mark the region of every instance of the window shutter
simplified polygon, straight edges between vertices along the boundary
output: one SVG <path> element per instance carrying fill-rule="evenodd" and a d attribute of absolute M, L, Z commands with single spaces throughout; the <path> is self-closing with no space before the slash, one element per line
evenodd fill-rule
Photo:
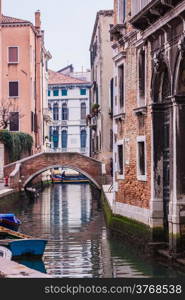
<path fill-rule="evenodd" d="M 18 82 L 16 81 L 14 82 L 9 82 L 9 96 L 12 97 L 18 97 Z"/>
<path fill-rule="evenodd" d="M 18 47 L 9 47 L 9 63 L 17 63 L 18 61 Z"/>
<path fill-rule="evenodd" d="M 17 112 L 11 112 L 10 115 L 10 131 L 19 131 L 19 113 Z"/>

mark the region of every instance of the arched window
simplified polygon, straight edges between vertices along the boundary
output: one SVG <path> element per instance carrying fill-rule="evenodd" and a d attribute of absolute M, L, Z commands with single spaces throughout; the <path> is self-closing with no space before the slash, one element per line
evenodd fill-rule
<path fill-rule="evenodd" d="M 53 119 L 55 120 L 59 120 L 59 110 L 58 103 L 55 103 L 53 106 Z"/>
<path fill-rule="evenodd" d="M 86 104 L 85 103 L 81 103 L 81 120 L 85 120 L 86 118 Z"/>
<path fill-rule="evenodd" d="M 139 54 L 139 97 L 138 101 L 139 106 L 144 106 L 145 104 L 145 50 L 141 50 Z"/>
<path fill-rule="evenodd" d="M 81 130 L 81 148 L 86 148 L 86 144 L 87 136 L 86 130 Z"/>
<path fill-rule="evenodd" d="M 185 92 L 185 59 L 183 59 L 180 64 L 179 70 L 178 81 L 177 89 L 177 93 L 181 95 L 183 94 L 184 96 Z"/>
<path fill-rule="evenodd" d="M 67 130 L 63 130 L 62 133 L 62 149 L 67 149 L 67 141 L 68 135 L 67 134 Z"/>
<path fill-rule="evenodd" d="M 165 102 L 168 96 L 170 96 L 171 92 L 171 86 L 169 74 L 167 67 L 164 63 L 163 66 L 163 67 L 160 73 L 156 75 L 156 78 L 154 79 L 153 92 L 153 99 L 155 103 L 160 103 Z"/>
<path fill-rule="evenodd" d="M 62 120 L 68 120 L 68 110 L 67 105 L 65 102 L 62 106 Z"/>
<path fill-rule="evenodd" d="M 54 148 L 58 148 L 59 140 L 59 132 L 58 128 L 57 128 L 53 130 L 53 146 Z"/>

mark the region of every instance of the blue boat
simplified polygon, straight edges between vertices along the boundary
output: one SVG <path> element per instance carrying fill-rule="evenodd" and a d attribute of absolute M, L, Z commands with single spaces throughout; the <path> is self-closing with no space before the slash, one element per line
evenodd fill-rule
<path fill-rule="evenodd" d="M 0 245 L 6 247 L 12 252 L 12 257 L 14 258 L 29 257 L 35 257 L 40 258 L 42 257 L 45 250 L 45 247 L 47 243 L 47 240 L 43 239 L 34 238 L 31 236 L 16 232 L 3 227 L 0 227 Z"/>
<path fill-rule="evenodd" d="M 66 175 L 58 174 L 54 174 L 52 177 L 52 183 L 71 183 L 69 184 L 74 183 L 78 183 L 76 184 L 83 183 L 89 183 L 88 177 L 87 179 L 84 175 Z"/>
<path fill-rule="evenodd" d="M 0 226 L 6 227 L 7 228 L 11 230 L 18 231 L 19 225 L 20 227 L 21 222 L 15 215 L 15 214 L 10 213 L 12 214 L 0 214 Z"/>

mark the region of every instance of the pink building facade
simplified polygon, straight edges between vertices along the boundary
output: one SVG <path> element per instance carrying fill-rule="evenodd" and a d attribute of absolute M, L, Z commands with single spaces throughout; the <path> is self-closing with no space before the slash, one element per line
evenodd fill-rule
<path fill-rule="evenodd" d="M 42 151 L 44 142 L 43 131 L 43 112 L 46 94 L 47 93 L 43 93 L 43 89 L 47 89 L 47 75 L 47 62 L 51 57 L 47 53 L 44 47 L 44 34 L 41 28 L 41 20 L 39 10 L 35 14 L 35 24 L 25 20 L 4 16 L 1 8 L 0 13 L 0 108 L 6 110 L 9 115 L 9 120 L 7 129 L 11 131 L 20 131 L 30 134 L 33 138 L 34 142 L 33 153 Z M 1 7 L 1 0 L 0 2 L 0 9 Z"/>

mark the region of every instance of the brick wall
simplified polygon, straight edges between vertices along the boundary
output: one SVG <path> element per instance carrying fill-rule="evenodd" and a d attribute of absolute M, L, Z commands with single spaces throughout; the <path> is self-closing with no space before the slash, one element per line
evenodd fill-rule
<path fill-rule="evenodd" d="M 42 154 L 32 156 L 27 159 L 20 160 L 21 165 L 21 169 L 20 174 L 22 180 L 22 184 L 24 187 L 24 184 L 30 177 L 36 173 L 38 173 L 43 170 L 54 166 L 69 167 L 76 169 L 86 174 L 91 179 L 101 186 L 101 182 L 102 178 L 101 174 L 102 170 L 101 171 L 102 166 L 101 162 L 92 159 L 77 153 L 40 153 Z M 5 176 L 9 176 L 11 172 L 15 169 L 16 163 L 11 164 L 4 167 Z"/>

